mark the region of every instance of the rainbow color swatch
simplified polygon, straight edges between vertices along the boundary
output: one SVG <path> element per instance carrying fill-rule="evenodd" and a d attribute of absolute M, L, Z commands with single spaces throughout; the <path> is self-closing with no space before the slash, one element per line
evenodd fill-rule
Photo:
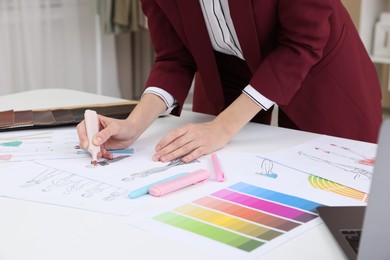
<path fill-rule="evenodd" d="M 251 251 L 305 223 L 317 218 L 316 208 L 322 205 L 315 202 L 255 186 L 241 182 L 224 189 L 220 190 L 209 195 L 196 200 L 154 217 L 154 219 L 166 224 L 179 228 L 247 252 Z"/>
<path fill-rule="evenodd" d="M 352 188 L 345 186 L 329 180 L 313 175 L 308 176 L 308 180 L 311 186 L 318 189 L 330 192 L 350 198 L 355 199 L 366 202 L 368 201 L 368 194 Z"/>

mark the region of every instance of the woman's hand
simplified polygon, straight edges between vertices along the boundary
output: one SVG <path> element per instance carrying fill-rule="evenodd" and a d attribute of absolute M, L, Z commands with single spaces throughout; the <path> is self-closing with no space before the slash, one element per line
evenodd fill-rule
<path fill-rule="evenodd" d="M 156 153 L 153 157 L 153 160 L 167 162 L 182 157 L 183 162 L 189 162 L 224 147 L 262 108 L 252 100 L 246 94 L 241 94 L 236 100 L 213 120 L 209 122 L 196 124 L 190 124 L 173 130 L 166 135 L 156 146 Z"/>
<path fill-rule="evenodd" d="M 162 113 L 166 110 L 166 106 L 163 100 L 157 95 L 147 93 L 142 96 L 140 101 L 126 120 L 120 120 L 98 115 L 100 128 L 100 132 L 93 138 L 94 145 L 101 145 L 101 152 L 97 155 L 100 157 L 112 159 L 112 154 L 106 150 L 113 149 L 122 149 L 127 148 L 132 145 L 147 127 Z M 88 147 L 88 138 L 86 132 L 85 122 L 83 121 L 76 125 L 80 143 L 80 148 L 86 150 Z"/>
<path fill-rule="evenodd" d="M 232 136 L 224 129 L 223 125 L 219 124 L 215 121 L 196 124 L 189 124 L 171 131 L 157 144 L 156 149 L 157 153 L 153 156 L 153 160 L 167 162 L 175 159 L 181 157 L 184 162 L 189 162 L 195 160 L 201 156 L 217 150 L 223 147 L 231 140 Z"/>
<path fill-rule="evenodd" d="M 99 118 L 100 132 L 93 137 L 93 143 L 97 146 L 101 146 L 101 151 L 98 155 L 98 157 L 102 157 L 112 159 L 112 154 L 106 150 L 113 149 L 121 149 L 129 147 L 137 138 L 133 127 L 128 121 L 124 120 L 115 119 L 99 115 L 98 118 Z M 77 131 L 79 138 L 80 144 L 80 148 L 86 150 L 88 147 L 88 138 L 86 132 L 85 122 L 84 120 L 77 125 Z"/>

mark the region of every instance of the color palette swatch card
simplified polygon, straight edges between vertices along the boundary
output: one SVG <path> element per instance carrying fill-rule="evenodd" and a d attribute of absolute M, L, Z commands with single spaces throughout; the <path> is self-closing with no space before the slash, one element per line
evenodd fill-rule
<path fill-rule="evenodd" d="M 242 250 L 246 252 L 250 252 L 260 247 L 291 230 L 311 221 L 319 217 L 315 212 L 315 208 L 322 205 L 311 201 L 302 199 L 285 194 L 265 189 L 242 182 L 241 182 L 196 200 L 154 217 L 154 219 L 161 222 L 199 235 L 238 249 Z"/>
<path fill-rule="evenodd" d="M 309 183 L 308 175 L 276 163 L 272 166 L 278 174 L 278 178 L 265 177 L 257 174 L 252 174 L 251 177 L 232 178 L 224 183 L 211 183 L 200 192 L 183 193 L 171 198 L 176 203 L 157 209 L 153 209 L 147 214 L 129 221 L 130 224 L 172 239 L 196 249 L 223 259 L 251 259 L 260 257 L 269 252 L 273 249 L 304 233 L 322 222 L 317 213 L 316 208 L 323 205 L 362 205 L 366 203 L 360 200 L 314 187 Z M 221 155 L 222 160 L 227 155 Z"/>

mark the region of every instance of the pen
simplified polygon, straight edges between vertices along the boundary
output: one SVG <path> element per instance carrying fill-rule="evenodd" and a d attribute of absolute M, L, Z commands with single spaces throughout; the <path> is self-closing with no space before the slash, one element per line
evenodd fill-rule
<path fill-rule="evenodd" d="M 98 117 L 96 111 L 91 110 L 87 109 L 84 114 L 84 116 L 86 128 L 88 138 L 88 142 L 89 142 L 87 151 L 91 154 L 92 158 L 91 164 L 92 162 L 96 167 L 97 163 L 97 156 L 100 150 L 100 146 L 97 146 L 93 144 L 93 139 L 95 135 L 99 132 L 99 124 Z"/>
<path fill-rule="evenodd" d="M 150 188 L 158 184 L 173 180 L 180 177 L 184 176 L 189 173 L 186 172 L 184 173 L 180 173 L 166 178 L 156 182 L 152 183 L 140 188 L 130 192 L 128 195 L 128 197 L 132 199 L 148 194 Z"/>
<path fill-rule="evenodd" d="M 223 182 L 224 180 L 224 174 L 222 170 L 220 165 L 219 160 L 216 154 L 212 154 L 211 157 L 211 158 L 213 165 L 217 181 L 219 182 Z"/>
<path fill-rule="evenodd" d="M 169 193 L 186 187 L 203 181 L 209 178 L 211 174 L 210 173 L 209 171 L 202 169 L 189 173 L 186 175 L 167 182 L 161 183 L 154 186 L 149 189 L 149 194 L 153 195 L 154 196 L 162 196 Z"/>

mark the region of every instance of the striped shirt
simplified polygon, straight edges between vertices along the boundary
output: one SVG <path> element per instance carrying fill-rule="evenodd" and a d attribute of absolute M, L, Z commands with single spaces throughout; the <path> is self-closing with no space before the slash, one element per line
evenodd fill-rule
<path fill-rule="evenodd" d="M 214 50 L 225 54 L 232 55 L 244 60 L 240 44 L 230 14 L 228 0 L 199 0 L 212 46 Z M 275 103 L 256 91 L 252 86 L 248 85 L 243 90 L 244 93 L 265 110 L 267 110 Z M 156 87 L 148 87 L 144 93 L 152 93 L 161 97 L 166 104 L 168 109 L 164 114 L 169 114 L 176 105 L 177 105 L 172 95 L 160 88 Z"/>

